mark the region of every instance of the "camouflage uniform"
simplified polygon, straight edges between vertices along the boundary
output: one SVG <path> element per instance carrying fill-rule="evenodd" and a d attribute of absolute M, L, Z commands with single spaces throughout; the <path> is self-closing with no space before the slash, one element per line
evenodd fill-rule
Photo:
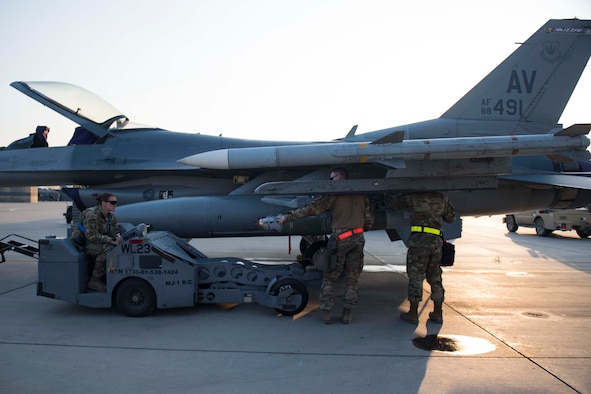
<path fill-rule="evenodd" d="M 100 205 L 87 209 L 80 215 L 80 222 L 70 237 L 74 243 L 80 245 L 80 239 L 85 239 L 84 247 L 86 254 L 94 259 L 95 263 L 92 276 L 104 282 L 106 271 L 106 253 L 115 246 L 110 243 L 117 237 L 118 229 L 118 224 L 114 215 L 110 214 L 106 216 L 102 213 Z M 84 227 L 84 232 L 80 229 L 80 224 Z"/>
<path fill-rule="evenodd" d="M 409 278 L 408 293 L 408 299 L 412 302 L 422 302 L 423 290 L 423 280 L 427 280 L 431 287 L 431 299 L 435 302 L 443 303 L 444 299 L 444 290 L 441 277 L 442 271 L 440 267 L 443 238 L 438 235 L 418 231 L 411 233 L 408 241 L 407 264 L 407 273 Z M 455 218 L 455 211 L 453 206 L 444 194 L 437 192 L 417 192 L 394 197 L 392 200 L 386 202 L 386 206 L 393 210 L 409 210 L 411 226 L 421 226 L 436 229 L 441 229 L 441 219 L 448 223 L 452 223 Z"/>
<path fill-rule="evenodd" d="M 320 310 L 329 311 L 334 307 L 334 287 L 341 274 L 345 273 L 345 285 L 344 308 L 350 310 L 357 304 L 358 296 L 358 280 L 363 268 L 363 252 L 365 241 L 363 233 L 359 233 L 343 239 L 337 242 L 337 265 L 332 271 L 323 273 L 320 297 Z M 355 228 L 363 228 L 368 231 L 374 223 L 374 216 L 370 206 L 369 199 L 363 195 L 326 195 L 301 208 L 286 215 L 286 221 L 292 221 L 296 219 L 320 214 L 328 210 L 332 212 L 332 237 Z"/>

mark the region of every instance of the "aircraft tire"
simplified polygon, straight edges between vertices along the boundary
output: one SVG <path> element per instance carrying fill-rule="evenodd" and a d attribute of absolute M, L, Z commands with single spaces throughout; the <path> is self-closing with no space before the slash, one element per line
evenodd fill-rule
<path fill-rule="evenodd" d="M 294 278 L 286 277 L 280 279 L 271 287 L 270 294 L 276 296 L 282 292 L 291 290 L 293 291 L 292 295 L 287 297 L 287 302 L 286 306 L 289 309 L 273 308 L 278 312 L 285 316 L 292 316 L 301 312 L 307 306 L 309 295 L 306 286 L 300 281 Z M 300 304 L 291 304 L 292 301 L 298 303 Z M 293 297 L 297 295 L 302 297 Z"/>
<path fill-rule="evenodd" d="M 72 222 L 73 218 L 72 205 L 68 206 L 65 213 L 64 214 L 66 221 L 67 224 L 69 224 Z"/>
<path fill-rule="evenodd" d="M 304 265 L 309 266 L 313 265 L 314 263 L 314 257 L 315 253 L 319 251 L 320 249 L 321 248 L 326 246 L 328 241 L 326 240 L 322 240 L 324 241 L 317 241 L 308 246 L 303 254 L 304 260 L 303 258 Z"/>
<path fill-rule="evenodd" d="M 131 317 L 142 317 L 150 315 L 156 308 L 156 295 L 152 286 L 143 279 L 135 278 L 130 278 L 123 282 L 119 287 L 116 294 L 116 304 L 119 310 L 124 314 Z"/>
<path fill-rule="evenodd" d="M 312 245 L 320 241 L 328 241 L 328 236 L 324 235 L 320 235 L 322 236 L 302 236 L 299 246 L 300 252 L 303 255 L 305 255 L 307 249 Z"/>

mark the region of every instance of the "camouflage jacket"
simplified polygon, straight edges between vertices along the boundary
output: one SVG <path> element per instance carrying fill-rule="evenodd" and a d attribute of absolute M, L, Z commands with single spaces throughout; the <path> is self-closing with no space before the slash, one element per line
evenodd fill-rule
<path fill-rule="evenodd" d="M 117 220 L 114 215 L 110 214 L 106 217 L 101 210 L 100 206 L 96 206 L 87 209 L 81 213 L 80 221 L 70 238 L 76 241 L 83 234 L 87 244 L 92 244 L 101 245 L 110 243 L 114 239 L 115 239 L 118 232 L 118 225 Z"/>
<path fill-rule="evenodd" d="M 326 211 L 330 210 L 332 214 L 332 229 L 338 229 L 363 228 L 368 231 L 373 225 L 375 219 L 370 204 L 368 197 L 364 195 L 326 195 L 303 207 L 291 212 L 286 215 L 286 221 L 292 221 L 296 219 L 320 214 Z"/>
<path fill-rule="evenodd" d="M 391 197 L 393 198 L 385 202 L 386 207 L 393 210 L 409 210 L 411 226 L 422 226 L 441 229 L 442 225 L 442 220 L 448 223 L 452 223 L 455 219 L 455 209 L 447 197 L 443 194 L 439 192 L 417 192 Z M 411 246 L 426 246 L 432 242 L 440 242 L 441 237 L 433 237 L 432 235 L 424 233 L 412 233 L 408 243 Z"/>

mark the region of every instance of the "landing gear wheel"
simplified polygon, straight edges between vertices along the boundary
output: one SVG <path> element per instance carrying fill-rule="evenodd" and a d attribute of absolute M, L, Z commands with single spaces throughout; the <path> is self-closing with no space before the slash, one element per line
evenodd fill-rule
<path fill-rule="evenodd" d="M 145 281 L 137 278 L 131 278 L 122 283 L 116 293 L 116 304 L 119 310 L 126 315 L 132 317 L 141 317 L 150 315 L 156 308 L 156 296 L 152 286 Z"/>
<path fill-rule="evenodd" d="M 534 220 L 536 234 L 543 237 L 548 236 L 552 231 L 546 229 L 544 224 L 544 220 L 539 217 Z"/>
<path fill-rule="evenodd" d="M 73 209 L 71 205 L 70 204 L 67 208 L 65 213 L 63 214 L 66 219 L 66 223 L 69 224 L 72 222 L 73 218 L 73 213 L 72 209 Z"/>
<path fill-rule="evenodd" d="M 306 307 L 308 300 L 308 292 L 306 287 L 297 279 L 288 277 L 279 279 L 271 288 L 270 293 L 271 295 L 279 297 L 282 304 L 282 308 L 273 308 L 278 312 L 286 316 L 292 316 L 298 314 Z"/>
<path fill-rule="evenodd" d="M 591 229 L 577 229 L 576 232 L 580 238 L 584 239 L 589 237 L 590 235 L 591 237 Z"/>
<path fill-rule="evenodd" d="M 303 261 L 304 265 L 309 266 L 313 265 L 314 263 L 314 254 L 320 250 L 320 248 L 326 247 L 328 241 L 326 240 L 322 240 L 324 241 L 317 241 L 308 246 L 303 254 Z"/>
<path fill-rule="evenodd" d="M 303 255 L 305 255 L 307 250 L 310 246 L 315 244 L 318 242 L 327 242 L 329 238 L 325 235 L 321 235 L 319 236 L 302 236 L 299 246 L 300 252 Z"/>
<path fill-rule="evenodd" d="M 507 229 L 510 232 L 516 232 L 519 226 L 517 224 L 514 215 L 507 215 L 505 220 Z"/>

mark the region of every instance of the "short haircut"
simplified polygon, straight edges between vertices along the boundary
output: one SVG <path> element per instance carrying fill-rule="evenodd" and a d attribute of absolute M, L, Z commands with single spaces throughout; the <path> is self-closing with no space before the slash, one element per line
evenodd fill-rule
<path fill-rule="evenodd" d="M 343 167 L 338 167 L 334 169 L 330 172 L 339 175 L 344 178 L 347 179 L 348 179 L 348 171 Z"/>

